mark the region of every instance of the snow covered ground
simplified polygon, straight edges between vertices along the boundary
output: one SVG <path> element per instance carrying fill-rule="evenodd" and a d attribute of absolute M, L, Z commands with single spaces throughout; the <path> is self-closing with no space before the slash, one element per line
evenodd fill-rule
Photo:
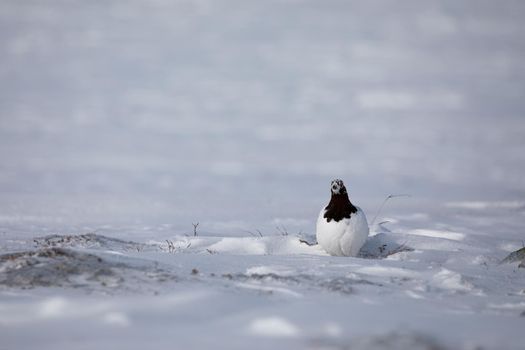
<path fill-rule="evenodd" d="M 373 349 L 522 349 L 525 323 L 525 269 L 498 262 L 525 242 L 525 71 L 522 60 L 525 55 L 525 4 L 519 1 L 347 1 L 277 0 L 33 1 L 2 0 L 0 8 L 0 349 L 186 348 Z M 358 258 L 331 257 L 311 245 L 319 208 L 328 202 L 331 179 L 343 178 L 351 198 L 372 219 L 388 194 L 410 194 L 389 201 L 371 229 L 372 234 Z M 192 223 L 199 223 L 195 238 Z"/>

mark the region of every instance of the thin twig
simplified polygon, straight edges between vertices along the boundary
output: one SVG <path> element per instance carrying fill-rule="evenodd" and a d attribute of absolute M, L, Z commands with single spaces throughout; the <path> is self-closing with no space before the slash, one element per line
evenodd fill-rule
<path fill-rule="evenodd" d="M 288 236 L 288 233 L 286 227 L 283 225 L 279 225 L 281 226 L 276 226 L 277 231 L 283 236 Z"/>
<path fill-rule="evenodd" d="M 410 195 L 406 194 L 392 195 L 387 196 L 380 207 L 378 211 L 374 217 L 370 225 L 370 227 L 373 227 L 376 220 L 380 213 L 387 201 L 391 199 L 391 198 L 406 197 L 410 197 Z"/>
<path fill-rule="evenodd" d="M 199 222 L 195 223 L 197 224 L 193 223 L 192 224 L 194 228 L 193 233 L 194 233 L 194 237 L 197 236 L 197 227 L 199 226 Z"/>
<path fill-rule="evenodd" d="M 257 238 L 259 237 L 263 237 L 263 236 L 262 232 L 258 229 L 256 229 L 257 234 L 253 232 L 248 230 L 244 230 L 244 232 L 246 232 L 253 236 Z"/>
<path fill-rule="evenodd" d="M 170 253 L 175 251 L 175 247 L 173 242 L 169 240 L 166 239 L 166 240 L 168 247 L 168 252 L 170 252 Z"/>
<path fill-rule="evenodd" d="M 299 239 L 299 242 L 302 243 L 309 245 L 307 246 L 313 246 L 317 244 L 315 243 L 311 243 L 303 239 Z"/>

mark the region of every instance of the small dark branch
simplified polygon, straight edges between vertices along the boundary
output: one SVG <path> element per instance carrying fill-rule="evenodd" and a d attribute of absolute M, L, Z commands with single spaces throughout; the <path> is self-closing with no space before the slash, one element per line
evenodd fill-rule
<path fill-rule="evenodd" d="M 288 236 L 288 234 L 287 230 L 284 225 L 280 225 L 282 226 L 277 226 L 276 228 L 279 233 L 283 236 Z"/>
<path fill-rule="evenodd" d="M 176 249 L 172 241 L 168 240 L 166 240 L 168 247 L 168 252 L 170 252 L 170 253 L 175 251 Z"/>
<path fill-rule="evenodd" d="M 210 249 L 206 249 L 206 251 L 210 254 L 216 254 L 217 252 Z"/>
<path fill-rule="evenodd" d="M 307 246 L 313 246 L 317 244 L 315 243 L 311 243 L 303 239 L 299 239 L 299 242 L 302 243 L 309 245 Z"/>
<path fill-rule="evenodd" d="M 243 231 L 247 233 L 248 233 L 253 236 L 256 237 L 258 236 L 254 233 L 250 231 L 246 230 Z"/>
<path fill-rule="evenodd" d="M 190 241 L 186 247 L 186 249 L 190 248 L 191 247 L 191 243 Z"/>
<path fill-rule="evenodd" d="M 192 223 L 193 227 L 193 232 L 194 236 L 197 236 L 197 228 L 199 225 L 198 221 L 197 223 Z"/>
<path fill-rule="evenodd" d="M 251 231 L 245 230 L 245 232 L 246 232 L 253 236 L 257 238 L 259 237 L 263 237 L 263 235 L 261 231 L 257 229 L 256 228 L 256 233 L 255 233 Z"/>

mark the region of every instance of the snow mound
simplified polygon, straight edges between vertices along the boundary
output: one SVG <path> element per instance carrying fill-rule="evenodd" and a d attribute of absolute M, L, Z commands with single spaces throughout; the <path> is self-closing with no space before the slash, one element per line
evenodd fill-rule
<path fill-rule="evenodd" d="M 400 237 L 393 234 L 380 233 L 373 236 L 368 237 L 367 241 L 366 241 L 364 246 L 360 249 L 359 257 L 363 258 L 376 259 L 380 259 L 384 258 L 403 252 L 409 252 L 415 250 L 405 244 L 407 243 L 400 241 Z"/>
<path fill-rule="evenodd" d="M 161 269 L 155 263 L 130 259 L 117 259 L 103 258 L 94 254 L 72 250 L 73 249 L 53 247 L 40 249 L 35 251 L 25 251 L 0 255 L 0 286 L 20 288 L 51 287 L 61 287 L 82 288 L 90 291 L 101 289 L 106 291 L 113 290 L 133 290 L 139 286 L 141 282 L 161 282 L 174 279 L 174 276 Z"/>
<path fill-rule="evenodd" d="M 223 253 L 239 255 L 293 255 L 302 254 L 325 255 L 327 254 L 316 245 L 310 245 L 302 241 L 298 237 L 292 236 L 269 236 L 260 238 L 252 237 L 228 237 L 219 239 L 208 247 L 209 252 Z"/>
<path fill-rule="evenodd" d="M 149 249 L 154 248 L 160 250 L 174 252 L 205 252 L 213 254 L 244 255 L 307 255 L 326 256 L 328 255 L 311 237 L 290 235 L 285 236 L 245 237 L 193 237 L 179 236 L 167 241 L 167 243 L 153 241 L 142 249 Z M 383 259 L 402 252 L 409 252 L 415 250 L 400 241 L 403 237 L 398 235 L 381 233 L 368 238 L 359 255 L 360 258 L 375 259 Z"/>
<path fill-rule="evenodd" d="M 286 320 L 280 317 L 267 317 L 253 320 L 249 327 L 249 331 L 253 334 L 260 336 L 281 337 L 293 337 L 298 336 L 300 332 L 298 328 L 293 324 Z"/>
<path fill-rule="evenodd" d="M 300 273 L 291 274 L 289 273 L 281 274 L 277 272 L 271 271 L 264 273 L 262 267 L 256 269 L 250 268 L 247 273 L 223 274 L 222 277 L 236 283 L 237 287 L 269 292 L 283 292 L 283 287 L 287 287 L 285 294 L 301 295 L 288 289 L 290 288 L 313 290 L 334 293 L 345 295 L 351 295 L 356 293 L 355 287 L 359 285 L 364 286 L 372 286 L 381 287 L 382 284 L 370 281 L 357 274 L 350 274 L 346 276 L 328 276 Z"/>
<path fill-rule="evenodd" d="M 439 344 L 432 338 L 422 334 L 416 333 L 405 333 L 393 332 L 393 333 L 356 338 L 348 343 L 344 343 L 340 341 L 329 340 L 327 339 L 319 340 L 315 343 L 320 348 L 334 349 L 371 350 L 404 350 L 408 349 L 413 350 L 444 350 L 446 348 Z"/>
<path fill-rule="evenodd" d="M 500 266 L 502 264 L 509 263 L 513 263 L 521 260 L 521 262 L 518 266 L 518 267 L 523 268 L 525 268 L 525 247 L 511 253 L 500 262 Z"/>
<path fill-rule="evenodd" d="M 85 233 L 87 234 L 73 235 L 50 235 L 42 237 L 38 237 L 33 240 L 37 247 L 47 248 L 54 247 L 70 247 L 94 249 L 105 249 L 121 251 L 141 251 L 148 248 L 153 248 L 147 244 L 128 241 L 126 241 L 101 235 L 94 233 Z"/>
<path fill-rule="evenodd" d="M 465 239 L 465 235 L 464 233 L 448 231 L 443 230 L 427 229 L 414 229 L 408 231 L 408 234 L 419 236 L 438 238 L 442 239 L 446 239 L 456 241 L 461 241 Z"/>
<path fill-rule="evenodd" d="M 475 293 L 476 289 L 471 283 L 465 280 L 464 276 L 456 272 L 443 268 L 439 272 L 434 275 L 433 280 L 436 286 L 443 289 L 456 293 L 466 293 L 470 292 Z"/>
<path fill-rule="evenodd" d="M 173 253 L 203 253 L 237 255 L 329 255 L 309 236 L 296 236 L 292 235 L 282 236 L 248 237 L 224 237 L 206 236 L 198 237 L 176 236 L 163 242 L 153 240 L 146 243 L 122 240 L 94 233 L 61 235 L 56 234 L 32 239 L 37 248 L 68 248 L 98 250 L 115 253 L 140 252 L 156 252 L 161 251 Z M 412 248 L 399 241 L 400 237 L 393 234 L 380 233 L 374 236 L 369 237 L 358 257 L 372 259 L 382 259 L 402 252 L 413 251 Z"/>

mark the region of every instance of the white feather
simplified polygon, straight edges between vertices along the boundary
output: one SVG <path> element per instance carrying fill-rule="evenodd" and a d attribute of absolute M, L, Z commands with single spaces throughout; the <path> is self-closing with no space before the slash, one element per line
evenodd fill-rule
<path fill-rule="evenodd" d="M 334 220 L 328 222 L 324 215 L 327 209 L 323 208 L 321 211 L 317 223 L 316 237 L 318 242 L 325 251 L 331 255 L 338 256 L 357 256 L 360 250 L 366 241 L 369 234 L 369 229 L 366 217 L 363 211 L 357 206 L 357 212 L 351 214 L 350 218 L 344 218 L 338 222 Z"/>

